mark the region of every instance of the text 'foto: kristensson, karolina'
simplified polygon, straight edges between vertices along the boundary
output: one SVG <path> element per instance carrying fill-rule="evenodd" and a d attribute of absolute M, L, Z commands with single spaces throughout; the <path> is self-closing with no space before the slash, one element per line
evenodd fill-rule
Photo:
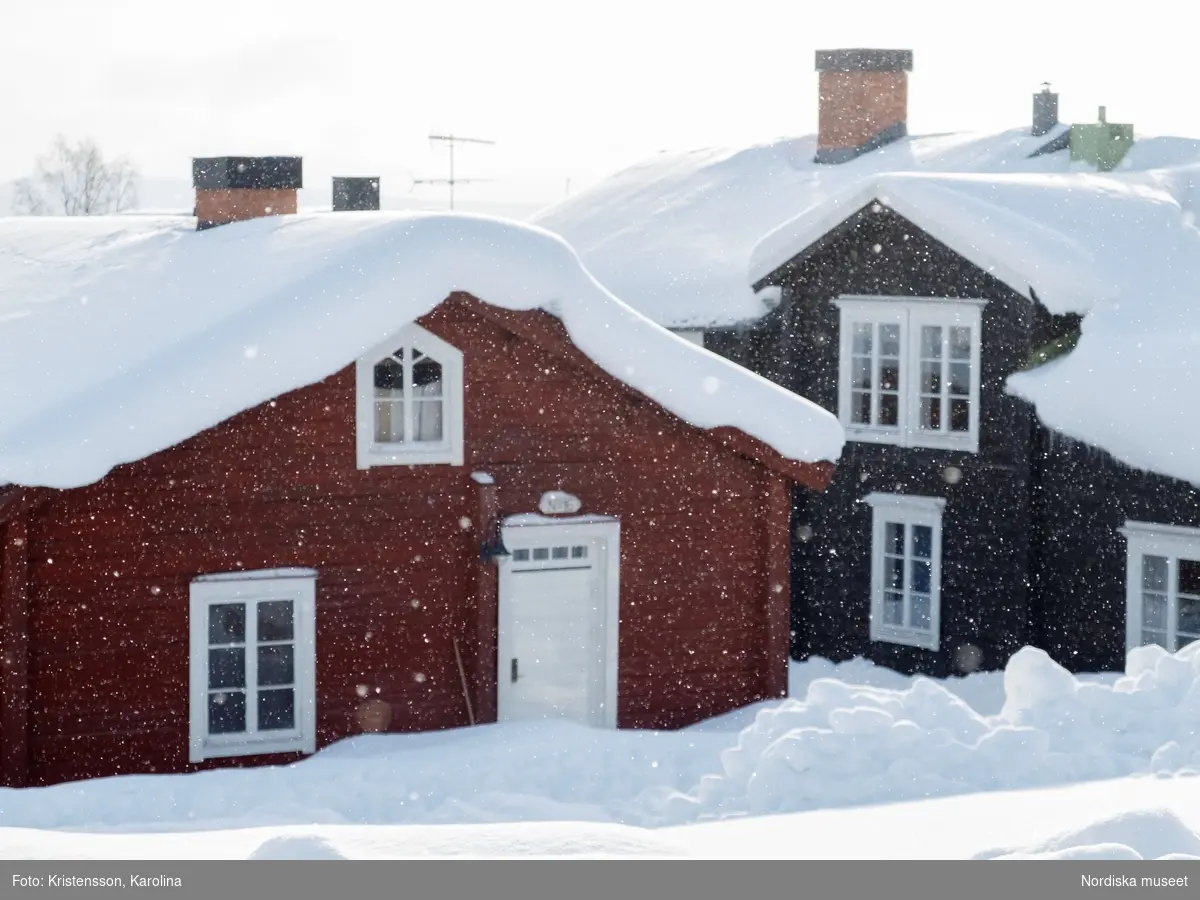
<path fill-rule="evenodd" d="M 167 887 L 182 887 L 182 880 L 179 876 L 161 875 L 148 876 L 142 875 L 131 875 L 127 877 L 113 876 L 83 876 L 52 874 L 44 876 L 12 875 L 12 887 L 39 888 L 43 887 L 62 888 L 116 888 L 121 889 Z"/>
<path fill-rule="evenodd" d="M 1145 876 L 1139 877 L 1115 875 L 1101 876 L 1091 876 L 1086 874 L 1081 876 L 1083 887 L 1122 887 L 1139 888 L 1188 887 L 1188 876 L 1167 877 L 1157 876 Z"/>

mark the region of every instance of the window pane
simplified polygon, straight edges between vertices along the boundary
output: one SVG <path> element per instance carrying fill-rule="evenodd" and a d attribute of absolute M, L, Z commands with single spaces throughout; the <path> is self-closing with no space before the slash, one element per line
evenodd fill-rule
<path fill-rule="evenodd" d="M 1143 594 L 1143 627 L 1148 630 L 1165 631 L 1167 626 L 1167 600 L 1165 595 L 1147 592 Z"/>
<path fill-rule="evenodd" d="M 258 659 L 258 682 L 259 686 L 288 685 L 294 683 L 294 665 L 293 646 L 289 644 L 283 645 L 263 646 L 257 647 Z"/>
<path fill-rule="evenodd" d="M 513 561 L 527 561 L 529 558 L 529 549 L 519 549 L 514 551 L 513 552 Z"/>
<path fill-rule="evenodd" d="M 970 402 L 965 399 L 959 399 L 955 398 L 950 400 L 949 406 L 950 408 L 950 430 L 954 432 L 970 432 Z"/>
<path fill-rule="evenodd" d="M 1178 597 L 1178 610 L 1177 631 L 1182 634 L 1193 635 L 1200 635 L 1200 598 L 1184 597 Z"/>
<path fill-rule="evenodd" d="M 293 626 L 293 602 L 289 600 L 259 602 L 257 605 L 257 641 L 262 642 L 292 640 L 294 635 Z"/>
<path fill-rule="evenodd" d="M 535 548 L 533 551 L 533 560 L 542 561 L 549 559 L 549 549 L 544 547 L 542 548 Z"/>
<path fill-rule="evenodd" d="M 208 639 L 210 645 L 225 645 L 245 642 L 245 605 L 240 603 L 233 604 L 213 604 L 208 607 L 209 624 L 208 629 Z"/>
<path fill-rule="evenodd" d="M 404 404 L 402 399 L 383 399 L 377 401 L 375 407 L 376 415 L 375 440 L 382 443 L 401 443 L 404 439 Z"/>
<path fill-rule="evenodd" d="M 587 549 L 586 545 L 581 545 L 579 546 L 575 546 L 571 548 L 571 554 L 572 558 L 586 558 L 587 554 Z"/>
<path fill-rule="evenodd" d="M 898 360 L 889 358 L 880 359 L 879 370 L 879 385 L 882 391 L 894 391 L 899 389 L 899 364 Z"/>
<path fill-rule="evenodd" d="M 404 372 L 403 365 L 395 359 L 389 358 L 376 364 L 374 368 L 374 385 L 376 389 L 395 390 L 402 390 L 404 386 Z M 398 355 L 403 351 L 397 351 Z"/>
<path fill-rule="evenodd" d="M 414 419 L 413 428 L 416 441 L 440 441 L 443 437 L 443 401 L 439 399 L 433 400 L 420 400 L 414 401 Z"/>
<path fill-rule="evenodd" d="M 937 362 L 922 362 L 921 366 L 920 385 L 920 390 L 922 393 L 933 394 L 939 393 L 941 389 L 941 363 Z"/>
<path fill-rule="evenodd" d="M 884 527 L 885 537 L 885 543 L 884 552 L 891 555 L 902 556 L 904 553 L 904 532 L 905 526 L 901 523 L 895 523 L 887 522 Z"/>
<path fill-rule="evenodd" d="M 245 650 L 243 647 L 209 650 L 209 672 L 208 685 L 209 689 L 239 688 L 245 686 Z"/>
<path fill-rule="evenodd" d="M 900 329 L 898 324 L 885 324 L 880 326 L 880 356 L 889 357 L 899 357 L 900 353 Z"/>
<path fill-rule="evenodd" d="M 883 426 L 894 426 L 898 424 L 898 412 L 899 398 L 898 394 L 892 393 L 882 393 L 879 399 L 879 420 L 877 424 Z"/>
<path fill-rule="evenodd" d="M 552 551 L 552 559 L 568 559 L 569 548 L 565 546 L 562 547 L 554 547 Z"/>
<path fill-rule="evenodd" d="M 851 396 L 851 422 L 857 424 L 870 424 L 871 408 L 871 395 L 866 392 L 853 392 Z"/>
<path fill-rule="evenodd" d="M 1182 558 L 1177 561 L 1177 589 L 1180 594 L 1186 594 L 1200 596 L 1200 562 Z"/>
<path fill-rule="evenodd" d="M 883 572 L 883 581 L 884 589 L 898 591 L 904 588 L 904 559 L 887 557 L 884 561 Z"/>
<path fill-rule="evenodd" d="M 921 330 L 921 356 L 926 359 L 940 359 L 942 355 L 942 328 L 938 326 L 923 326 Z"/>
<path fill-rule="evenodd" d="M 414 389 L 419 387 L 420 391 L 414 390 L 414 395 L 418 393 L 424 396 L 441 396 L 442 390 L 442 365 L 431 358 L 414 351 L 413 374 L 413 381 Z"/>
<path fill-rule="evenodd" d="M 910 627 L 925 630 L 931 629 L 931 599 L 929 595 L 921 594 L 913 594 L 910 598 L 910 610 L 911 616 Z"/>
<path fill-rule="evenodd" d="M 929 594 L 931 591 L 931 563 L 927 561 L 914 560 L 911 564 L 911 580 L 910 587 L 912 591 L 923 594 Z"/>
<path fill-rule="evenodd" d="M 281 690 L 264 690 L 258 692 L 258 727 L 260 731 L 281 730 L 289 730 L 295 728 L 295 713 L 294 690 L 289 688 Z"/>
<path fill-rule="evenodd" d="M 854 354 L 858 354 L 869 355 L 872 350 L 872 326 L 867 323 L 855 323 L 853 326 L 853 334 L 852 345 Z"/>
<path fill-rule="evenodd" d="M 870 389 L 871 385 L 871 361 L 869 357 L 855 357 L 852 361 L 851 387 L 855 389 Z"/>
<path fill-rule="evenodd" d="M 210 734 L 223 734 L 244 732 L 246 728 L 245 694 L 241 692 L 220 692 L 209 695 L 208 712 L 208 730 Z"/>
<path fill-rule="evenodd" d="M 971 341 L 971 329 L 968 327 L 952 327 L 950 330 L 950 355 L 952 359 L 970 359 Z"/>
<path fill-rule="evenodd" d="M 1168 562 L 1166 558 L 1155 556 L 1144 556 L 1142 567 L 1142 589 L 1159 592 L 1166 592 Z"/>
<path fill-rule="evenodd" d="M 942 401 L 935 397 L 931 398 L 927 397 L 921 399 L 921 412 L 920 425 L 923 429 L 935 431 L 941 430 L 942 416 Z"/>
<path fill-rule="evenodd" d="M 914 525 L 912 531 L 912 555 L 917 558 L 922 559 L 931 559 L 932 543 L 932 527 L 925 525 Z"/>
<path fill-rule="evenodd" d="M 890 625 L 903 626 L 903 595 L 895 593 L 885 593 L 883 615 L 884 623 Z"/>
<path fill-rule="evenodd" d="M 950 394 L 960 396 L 970 396 L 970 365 L 963 363 L 952 363 L 949 367 L 949 381 L 948 390 Z"/>

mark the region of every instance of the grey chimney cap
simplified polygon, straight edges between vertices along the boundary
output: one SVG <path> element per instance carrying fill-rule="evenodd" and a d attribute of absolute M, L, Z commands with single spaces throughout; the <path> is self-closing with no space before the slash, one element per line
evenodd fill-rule
<path fill-rule="evenodd" d="M 913 55 L 911 50 L 861 49 L 852 49 L 816 51 L 816 71 L 861 72 L 896 72 L 912 70 Z"/>

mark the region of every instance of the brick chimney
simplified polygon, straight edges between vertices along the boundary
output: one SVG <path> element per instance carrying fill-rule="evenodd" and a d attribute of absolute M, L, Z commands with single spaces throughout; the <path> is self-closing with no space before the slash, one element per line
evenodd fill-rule
<path fill-rule="evenodd" d="M 833 164 L 843 163 L 907 135 L 908 72 L 912 70 L 912 50 L 840 49 L 816 52 L 816 68 L 819 73 L 819 114 L 817 162 Z"/>
<path fill-rule="evenodd" d="M 193 184 L 196 194 L 195 212 L 198 230 L 238 221 L 272 215 L 293 214 L 297 212 L 297 192 L 302 186 L 302 159 L 298 157 L 217 157 L 193 159 Z"/>
<path fill-rule="evenodd" d="M 380 179 L 376 177 L 334 177 L 332 181 L 333 211 L 378 211 L 380 207 Z"/>

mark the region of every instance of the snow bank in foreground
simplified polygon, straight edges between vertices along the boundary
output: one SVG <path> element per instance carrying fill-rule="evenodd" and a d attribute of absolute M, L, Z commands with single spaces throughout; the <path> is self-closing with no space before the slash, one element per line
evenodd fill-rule
<path fill-rule="evenodd" d="M 560 317 L 575 344 L 601 368 L 699 428 L 733 427 L 759 439 L 787 458 L 808 462 L 838 459 L 845 438 L 835 416 L 803 398 L 667 332 L 610 294 L 584 269 L 572 248 L 548 232 L 506 221 L 462 214 L 336 213 L 262 218 L 196 233 L 193 220 L 149 217 L 0 218 L 0 444 L 0 482 L 66 488 L 94 482 L 115 465 L 154 454 L 259 403 L 329 376 L 460 290 L 493 305 L 516 310 L 545 309 Z"/>
<path fill-rule="evenodd" d="M 1121 677 L 1078 679 L 1056 665 L 1042 652 L 1027 647 L 1015 656 L 1004 673 L 939 682 L 924 678 L 907 679 L 857 662 L 837 667 L 821 662 L 796 667 L 793 685 L 808 684 L 801 698 L 761 704 L 751 724 L 736 733 L 737 716 L 676 732 L 609 732 L 557 722 L 496 725 L 432 734 L 359 737 L 336 744 L 303 763 L 285 767 L 223 770 L 184 776 L 129 776 L 28 790 L 0 790 L 0 828 L 172 831 L 276 825 L 450 824 L 551 821 L 604 822 L 653 827 L 741 815 L 791 812 L 1104 779 L 1133 774 L 1196 772 L 1200 765 L 1200 642 L 1173 655 L 1154 647 L 1136 650 Z M 847 680 L 823 677 L 831 669 Z"/>
<path fill-rule="evenodd" d="M 1200 859 L 1200 835 L 1183 821 L 1177 813 L 1167 808 L 1124 812 L 1022 848 L 986 851 L 976 855 L 976 859 L 1164 859 L 1173 858 Z"/>
<path fill-rule="evenodd" d="M 1005 703 L 997 715 L 984 715 L 937 682 L 919 677 L 906 690 L 876 688 L 827 679 L 812 681 L 804 698 L 779 702 L 759 711 L 755 722 L 740 733 L 737 745 L 721 753 L 721 767 L 688 792 L 654 790 L 663 822 L 681 823 L 711 816 L 775 813 L 973 792 L 1033 787 L 1141 773 L 1200 770 L 1200 646 L 1199 642 L 1172 656 L 1159 648 L 1142 648 L 1130 654 L 1126 674 L 1111 684 L 1081 681 L 1053 662 L 1043 651 L 1027 647 L 1014 656 L 1004 674 Z"/>

